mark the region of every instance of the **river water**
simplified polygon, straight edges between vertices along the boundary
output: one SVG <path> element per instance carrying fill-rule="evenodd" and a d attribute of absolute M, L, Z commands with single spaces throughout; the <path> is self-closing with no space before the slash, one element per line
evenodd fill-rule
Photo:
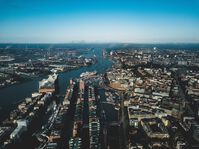
<path fill-rule="evenodd" d="M 0 120 L 2 120 L 9 112 L 14 106 L 16 103 L 26 98 L 26 97 L 30 97 L 33 92 L 37 92 L 38 90 L 38 82 L 44 77 L 40 77 L 38 78 L 34 78 L 33 80 L 25 82 L 20 84 L 16 84 L 2 89 L 0 89 Z M 112 62 L 110 60 L 103 58 L 102 51 L 102 47 L 97 47 L 85 54 L 85 56 L 91 56 L 96 55 L 97 61 L 97 63 L 87 67 L 83 67 L 79 69 L 73 70 L 66 72 L 60 73 L 59 76 L 59 90 L 60 94 L 64 94 L 68 83 L 71 78 L 75 78 L 79 77 L 82 72 L 88 71 L 92 71 L 96 70 L 99 74 L 100 73 L 106 72 L 104 71 L 112 66 Z"/>

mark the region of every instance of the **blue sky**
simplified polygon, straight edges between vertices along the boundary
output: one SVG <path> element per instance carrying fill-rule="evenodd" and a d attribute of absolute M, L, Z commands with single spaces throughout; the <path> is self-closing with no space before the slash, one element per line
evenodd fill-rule
<path fill-rule="evenodd" d="M 38 43 L 56 43 L 79 42 L 83 41 L 88 42 L 121 42 L 144 43 L 168 43 L 199 42 L 199 0 L 0 0 L 0 42 Z"/>

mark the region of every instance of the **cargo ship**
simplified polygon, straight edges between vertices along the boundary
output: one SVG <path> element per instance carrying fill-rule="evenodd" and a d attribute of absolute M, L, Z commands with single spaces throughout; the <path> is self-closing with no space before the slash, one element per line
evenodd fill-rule
<path fill-rule="evenodd" d="M 94 72 L 85 72 L 80 74 L 80 76 L 81 78 L 94 76 L 95 75 L 97 74 L 97 71 L 92 71 Z"/>
<path fill-rule="evenodd" d="M 50 76 L 46 79 L 42 79 L 44 80 L 39 81 L 39 92 L 41 93 L 45 93 L 49 92 L 52 93 L 57 92 L 57 88 L 58 84 L 57 86 L 58 80 L 58 74 L 54 73 L 55 74 L 49 75 Z"/>

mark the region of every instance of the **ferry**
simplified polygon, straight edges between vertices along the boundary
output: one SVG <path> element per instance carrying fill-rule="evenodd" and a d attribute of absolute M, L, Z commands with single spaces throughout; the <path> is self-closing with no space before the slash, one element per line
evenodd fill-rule
<path fill-rule="evenodd" d="M 80 74 L 80 76 L 81 78 L 94 76 L 95 75 L 97 74 L 97 71 L 92 71 L 94 72 L 85 72 Z"/>

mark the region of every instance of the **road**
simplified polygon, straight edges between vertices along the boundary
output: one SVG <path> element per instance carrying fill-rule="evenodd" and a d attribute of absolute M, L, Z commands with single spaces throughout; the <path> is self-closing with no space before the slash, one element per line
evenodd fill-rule
<path fill-rule="evenodd" d="M 128 143 L 127 138 L 127 132 L 126 134 L 127 130 L 127 123 L 125 118 L 125 114 L 124 109 L 125 111 L 124 104 L 124 92 L 120 92 L 121 101 L 120 106 L 121 104 L 121 108 L 119 109 L 121 109 L 120 122 L 120 123 L 122 127 L 121 130 L 122 128 L 122 147 L 120 148 L 128 148 L 127 141 Z"/>

